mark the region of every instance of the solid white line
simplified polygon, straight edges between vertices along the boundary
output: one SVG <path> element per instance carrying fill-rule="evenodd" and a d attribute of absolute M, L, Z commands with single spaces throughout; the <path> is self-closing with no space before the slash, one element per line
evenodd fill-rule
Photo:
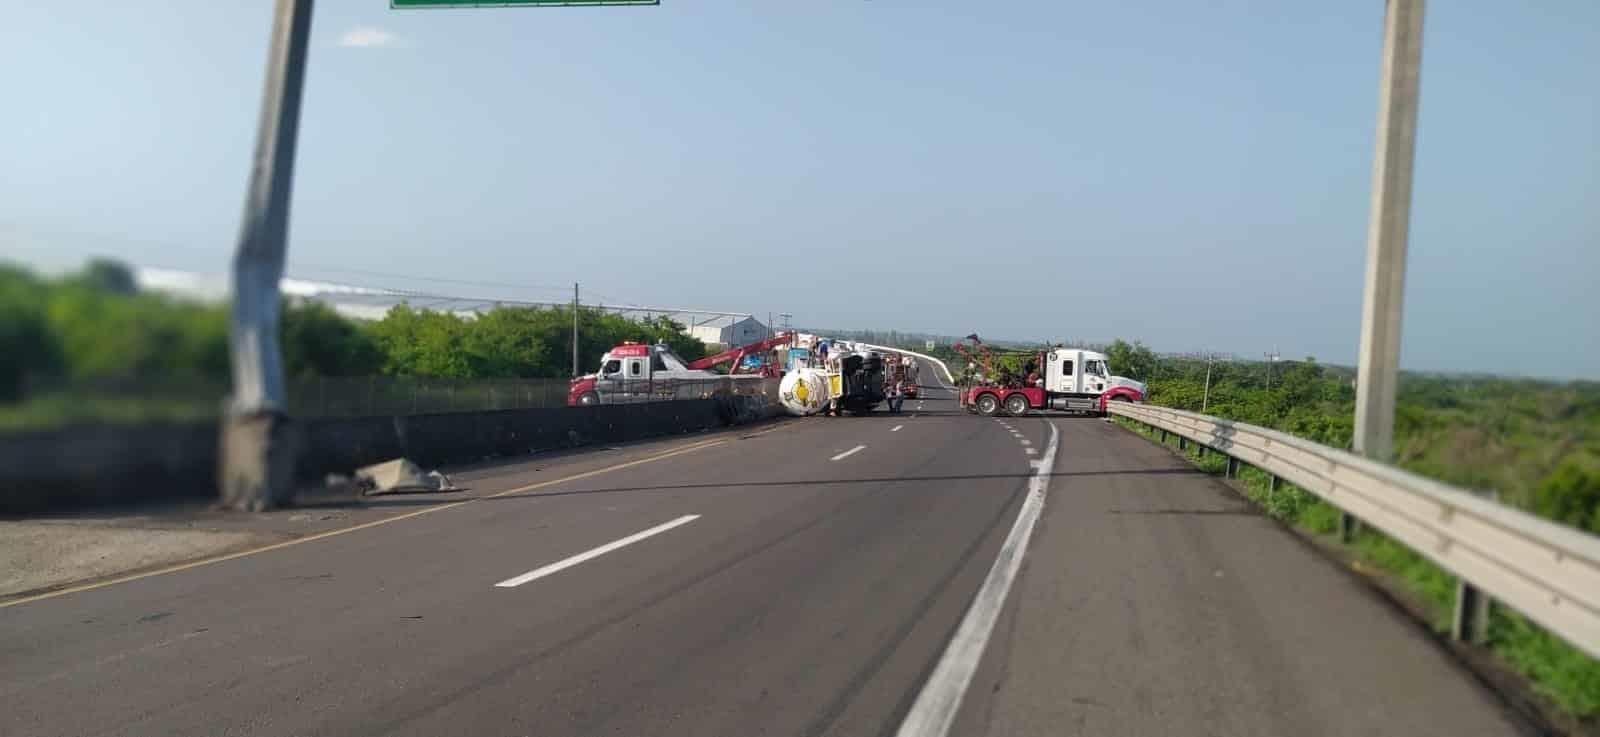
<path fill-rule="evenodd" d="M 1024 448 L 1026 455 L 1033 455 L 1037 454 L 1037 448 L 1028 447 Z"/>
<path fill-rule="evenodd" d="M 698 519 L 700 515 L 686 515 L 665 523 L 642 531 L 518 576 L 499 582 L 494 586 L 506 588 L 516 587 L 582 563 L 623 547 Z"/>
<path fill-rule="evenodd" d="M 1027 439 L 1023 438 L 1018 441 L 1024 446 L 1028 446 L 1031 445 L 1031 441 Z"/>
<path fill-rule="evenodd" d="M 890 430 L 890 432 L 897 432 L 901 430 L 904 426 L 905 425 L 897 425 Z"/>
<path fill-rule="evenodd" d="M 866 445 L 858 445 L 851 449 L 840 453 L 830 458 L 831 461 L 838 461 L 848 457 L 866 448 Z"/>
<path fill-rule="evenodd" d="M 898 737 L 947 737 L 1019 570 L 1033 530 L 1042 510 L 1058 444 L 1058 431 L 1051 422 L 1049 445 L 1029 483 L 1029 493 L 992 567 L 954 635 L 897 732 Z"/>

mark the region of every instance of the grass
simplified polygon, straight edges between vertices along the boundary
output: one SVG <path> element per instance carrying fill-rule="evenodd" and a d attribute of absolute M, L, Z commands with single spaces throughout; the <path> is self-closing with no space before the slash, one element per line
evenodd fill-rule
<path fill-rule="evenodd" d="M 1492 609 L 1488 646 L 1495 655 L 1529 678 L 1537 692 L 1549 698 L 1565 715 L 1591 723 L 1600 715 L 1600 662 L 1513 611 L 1501 606 Z M 1361 562 L 1386 573 L 1428 607 L 1430 625 L 1437 633 L 1449 632 L 1457 579 L 1413 550 L 1376 531 L 1363 528 L 1348 547 Z M 1270 516 L 1300 528 L 1330 542 L 1337 540 L 1339 510 L 1285 481 L 1271 491 L 1269 475 L 1253 467 L 1241 466 L 1237 477 L 1247 496 Z M 1223 453 L 1209 452 L 1203 457 L 1192 443 L 1183 454 L 1204 472 L 1215 475 L 1225 474 L 1227 462 Z M 1161 442 L 1159 431 L 1119 416 L 1118 424 L 1157 443 Z M 1177 443 L 1174 435 L 1168 447 Z"/>

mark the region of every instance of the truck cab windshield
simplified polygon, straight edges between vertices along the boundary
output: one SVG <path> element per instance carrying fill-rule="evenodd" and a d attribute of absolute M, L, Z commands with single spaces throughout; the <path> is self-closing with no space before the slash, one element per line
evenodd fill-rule
<path fill-rule="evenodd" d="M 621 363 L 619 359 L 612 359 L 607 361 L 606 361 L 602 369 L 601 373 L 607 375 L 617 373 L 621 371 Z"/>

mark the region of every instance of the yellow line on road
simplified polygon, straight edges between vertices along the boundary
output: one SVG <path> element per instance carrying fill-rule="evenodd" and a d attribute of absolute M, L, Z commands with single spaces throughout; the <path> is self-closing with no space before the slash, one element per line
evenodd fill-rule
<path fill-rule="evenodd" d="M 726 438 L 703 442 L 640 459 L 621 463 L 560 478 L 527 485 L 484 496 L 427 508 L 338 529 L 326 531 L 242 551 L 209 557 L 157 569 L 69 587 L 7 601 L 0 602 L 0 609 L 176 572 L 225 561 L 254 555 L 404 520 L 469 504 L 480 499 L 495 498 L 534 490 L 653 462 L 726 443 Z"/>

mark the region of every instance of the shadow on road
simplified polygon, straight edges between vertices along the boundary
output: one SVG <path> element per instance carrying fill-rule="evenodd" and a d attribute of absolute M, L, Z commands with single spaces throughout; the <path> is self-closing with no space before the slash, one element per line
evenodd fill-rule
<path fill-rule="evenodd" d="M 945 481 L 1011 479 L 1021 480 L 1033 477 L 1031 472 L 989 474 L 886 477 L 867 477 L 855 479 L 813 479 L 782 481 L 733 481 L 647 486 L 637 486 L 561 491 L 537 491 L 499 496 L 465 498 L 461 496 L 436 493 L 416 493 L 398 497 L 366 497 L 359 501 L 320 501 L 295 505 L 300 508 L 317 508 L 347 506 L 359 506 L 369 508 L 426 506 L 476 500 L 513 500 L 531 498 L 638 492 L 657 492 L 744 487 L 766 488 L 773 487 L 824 486 Z M 1164 469 L 1130 469 L 1126 470 L 1063 472 L 1048 474 L 1052 478 L 1110 476 L 1153 476 L 1182 475 L 1205 476 L 1205 472 L 1197 468 L 1168 468 Z"/>
<path fill-rule="evenodd" d="M 771 487 L 825 486 L 946 481 L 1009 479 L 1024 480 L 1034 476 L 1029 472 L 991 474 L 867 477 L 855 479 L 816 479 L 781 481 L 737 481 L 626 487 L 512 494 L 491 498 L 495 500 L 511 500 L 527 498 L 635 492 L 653 492 L 742 487 L 766 488 Z M 1140 475 L 1186 475 L 1205 476 L 1204 472 L 1194 468 L 1172 468 L 1168 469 L 1139 469 L 1100 471 L 1063 472 L 1048 474 L 1052 478 Z"/>

